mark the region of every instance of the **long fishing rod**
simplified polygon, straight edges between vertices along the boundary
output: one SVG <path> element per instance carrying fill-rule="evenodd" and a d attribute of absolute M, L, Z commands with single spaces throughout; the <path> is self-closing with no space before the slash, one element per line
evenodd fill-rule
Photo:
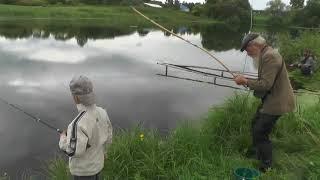
<path fill-rule="evenodd" d="M 1 101 L 6 104 L 14 108 L 15 109 L 16 109 L 28 116 L 37 122 L 42 124 L 49 128 L 50 129 L 54 130 L 59 133 L 63 133 L 62 132 L 60 129 L 56 128 L 48 123 L 43 121 L 39 118 L 34 115 L 31 114 L 25 111 L 19 107 L 13 104 L 12 104 L 5 100 L 0 97 L 0 101 Z"/>
<path fill-rule="evenodd" d="M 193 43 L 188 40 L 187 40 L 175 33 L 171 31 L 170 31 L 156 22 L 146 16 L 133 7 L 131 7 L 135 12 L 143 17 L 161 29 L 169 33 L 186 42 L 203 51 L 218 62 L 226 69 L 228 73 L 229 73 L 234 77 L 236 77 L 236 75 L 235 75 L 230 71 L 228 67 L 217 58 L 210 53 L 209 51 L 204 48 L 197 45 Z"/>
<path fill-rule="evenodd" d="M 253 14 L 252 3 L 253 5 L 252 1 L 254 0 L 251 0 L 250 11 L 250 25 L 248 33 L 251 33 L 253 26 Z M 247 63 L 247 59 L 248 55 L 246 53 L 245 62 L 245 63 L 243 67 L 243 71 L 245 71 L 245 68 Z"/>

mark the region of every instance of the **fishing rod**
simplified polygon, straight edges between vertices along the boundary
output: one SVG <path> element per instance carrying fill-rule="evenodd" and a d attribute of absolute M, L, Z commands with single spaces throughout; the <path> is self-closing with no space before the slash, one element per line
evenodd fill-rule
<path fill-rule="evenodd" d="M 253 26 L 253 11 L 252 6 L 253 2 L 251 0 L 250 11 L 250 25 L 248 33 L 251 33 Z M 245 58 L 245 62 L 243 67 L 243 71 L 245 71 L 245 66 L 246 68 L 248 54 L 246 54 Z"/>
<path fill-rule="evenodd" d="M 61 134 L 62 132 L 60 129 L 56 128 L 48 123 L 43 121 L 39 118 L 34 115 L 31 114 L 25 111 L 19 107 L 13 104 L 12 104 L 5 100 L 0 97 L 0 101 L 1 101 L 6 104 L 14 108 L 15 109 L 16 109 L 23 113 L 37 122 L 42 124 L 49 128 L 49 129 L 54 130 L 59 133 Z"/>
<path fill-rule="evenodd" d="M 234 77 L 236 77 L 236 75 L 230 71 L 228 67 L 217 58 L 210 53 L 209 51 L 204 48 L 197 45 L 193 43 L 188 40 L 187 40 L 175 33 L 171 31 L 170 31 L 156 22 L 151 19 L 143 14 L 133 7 L 131 5 L 131 7 L 135 12 L 149 21 L 153 24 L 160 28 L 161 29 L 165 31 L 182 40 L 205 52 L 207 54 L 214 59 L 227 70 L 228 74 L 229 73 Z"/>

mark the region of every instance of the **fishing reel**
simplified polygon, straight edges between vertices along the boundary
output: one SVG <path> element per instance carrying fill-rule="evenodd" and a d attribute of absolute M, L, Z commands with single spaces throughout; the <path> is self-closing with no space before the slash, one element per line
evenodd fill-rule
<path fill-rule="evenodd" d="M 76 138 L 72 137 L 70 140 L 70 147 L 73 152 L 75 151 L 76 147 Z"/>

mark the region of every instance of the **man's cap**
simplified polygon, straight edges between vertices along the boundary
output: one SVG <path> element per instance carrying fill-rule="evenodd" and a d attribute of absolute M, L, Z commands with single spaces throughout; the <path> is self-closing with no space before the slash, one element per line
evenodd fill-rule
<path fill-rule="evenodd" d="M 253 40 L 259 36 L 259 34 L 255 33 L 248 33 L 250 34 L 246 34 L 243 38 L 243 39 L 241 43 L 241 47 L 240 51 L 243 52 L 246 48 L 249 43 L 249 42 Z"/>
<path fill-rule="evenodd" d="M 90 81 L 88 77 L 81 75 L 79 76 L 75 76 L 70 82 L 69 87 L 70 85 L 70 90 L 73 95 L 85 95 L 89 94 L 93 92 L 93 85 L 91 81 Z"/>

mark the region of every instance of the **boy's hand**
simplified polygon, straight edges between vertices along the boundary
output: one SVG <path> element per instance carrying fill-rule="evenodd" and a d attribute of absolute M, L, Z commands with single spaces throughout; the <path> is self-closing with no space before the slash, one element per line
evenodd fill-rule
<path fill-rule="evenodd" d="M 63 130 L 61 134 L 60 132 L 60 137 L 66 137 L 67 135 L 67 134 L 66 130 Z"/>

